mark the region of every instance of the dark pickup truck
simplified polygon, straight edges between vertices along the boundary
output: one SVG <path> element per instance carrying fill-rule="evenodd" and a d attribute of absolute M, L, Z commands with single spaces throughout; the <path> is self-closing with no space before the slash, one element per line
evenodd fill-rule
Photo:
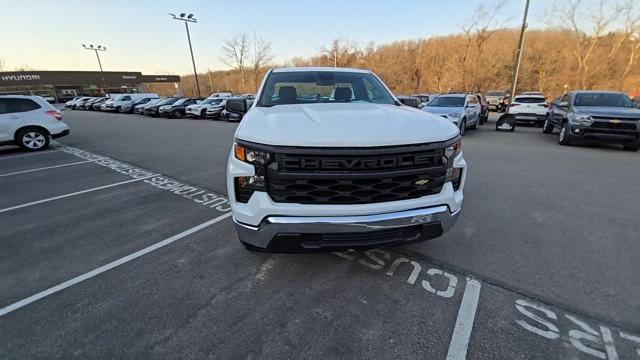
<path fill-rule="evenodd" d="M 622 144 L 625 149 L 635 151 L 640 150 L 640 108 L 625 94 L 620 92 L 604 91 L 577 91 L 564 94 L 559 100 L 553 102 L 544 122 L 543 132 L 549 134 L 557 127 L 560 131 L 557 143 L 563 145 L 570 145 L 580 139 L 588 138 Z"/>

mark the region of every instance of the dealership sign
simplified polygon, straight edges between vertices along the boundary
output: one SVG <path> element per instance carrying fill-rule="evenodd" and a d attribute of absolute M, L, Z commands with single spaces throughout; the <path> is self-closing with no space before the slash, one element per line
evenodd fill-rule
<path fill-rule="evenodd" d="M 40 75 L 36 74 L 28 74 L 24 75 L 20 74 L 22 75 L 3 75 L 0 77 L 2 81 L 31 81 L 40 80 Z"/>
<path fill-rule="evenodd" d="M 109 86 L 119 87 L 124 85 L 129 86 L 136 86 L 141 83 L 150 82 L 180 82 L 180 77 L 175 75 L 143 75 L 139 72 L 120 72 L 106 71 L 102 73 L 98 71 L 19 71 L 17 72 L 0 72 L 0 86 L 16 86 L 25 85 L 29 86 L 38 85 L 51 85 L 80 86 L 87 87 L 96 86 L 101 87 L 105 81 Z"/>

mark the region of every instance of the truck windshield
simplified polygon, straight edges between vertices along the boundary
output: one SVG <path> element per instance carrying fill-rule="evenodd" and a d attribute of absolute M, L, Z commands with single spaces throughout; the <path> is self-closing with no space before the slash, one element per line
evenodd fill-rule
<path fill-rule="evenodd" d="M 432 107 L 460 107 L 464 106 L 465 97 L 453 96 L 440 96 L 431 101 L 427 106 Z"/>
<path fill-rule="evenodd" d="M 484 95 L 487 96 L 503 96 L 504 94 L 503 92 L 499 91 L 489 91 Z"/>
<path fill-rule="evenodd" d="M 624 94 L 618 93 L 578 93 L 576 95 L 574 105 L 577 106 L 592 106 L 615 107 L 635 107 L 634 103 Z"/>
<path fill-rule="evenodd" d="M 392 104 L 396 103 L 393 97 L 375 76 L 369 73 L 321 71 L 292 71 L 290 72 L 274 72 L 269 75 L 263 88 L 257 106 L 264 107 L 279 105 L 325 103 L 365 103 Z"/>

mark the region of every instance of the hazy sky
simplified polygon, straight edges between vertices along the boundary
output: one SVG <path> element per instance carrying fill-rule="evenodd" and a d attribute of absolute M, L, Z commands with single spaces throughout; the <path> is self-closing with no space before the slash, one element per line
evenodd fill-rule
<path fill-rule="evenodd" d="M 81 43 L 107 46 L 108 51 L 100 54 L 105 70 L 184 74 L 192 72 L 184 24 L 171 19 L 167 13 L 194 13 L 200 22 L 190 25 L 197 70 L 228 68 L 220 61 L 220 50 L 224 40 L 242 32 L 252 35 L 254 31 L 271 43 L 276 62 L 282 62 L 296 56 L 314 55 L 334 38 L 342 37 L 363 45 L 371 41 L 377 44 L 400 40 L 457 33 L 482 0 L 453 0 L 353 1 L 345 0 L 295 1 L 272 0 L 264 1 L 136 1 L 128 0 L 90 1 L 0 0 L 0 32 L 1 36 L 0 59 L 8 70 L 20 67 L 27 67 L 37 70 L 96 70 L 97 64 L 94 53 L 82 49 Z M 519 27 L 525 0 L 508 0 L 503 10 L 504 18 L 510 18 L 508 26 Z M 543 27 L 544 14 L 552 0 L 533 0 L 530 12 L 530 27 Z"/>

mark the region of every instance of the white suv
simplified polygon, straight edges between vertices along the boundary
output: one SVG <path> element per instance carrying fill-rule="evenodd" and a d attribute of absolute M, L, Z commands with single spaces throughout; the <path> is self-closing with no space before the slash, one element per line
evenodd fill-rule
<path fill-rule="evenodd" d="M 0 145 L 18 145 L 29 151 L 35 151 L 47 149 L 51 138 L 56 138 L 68 135 L 70 131 L 68 125 L 62 121 L 62 116 L 60 112 L 41 97 L 37 96 L 9 95 L 0 95 Z"/>
<path fill-rule="evenodd" d="M 321 68 L 287 68 L 270 70 L 266 75 L 253 105 L 249 108 L 247 98 L 227 99 L 227 110 L 245 115 L 236 132 L 227 167 L 227 184 L 233 217 L 240 240 L 249 249 L 276 251 L 330 250 L 399 244 L 436 238 L 453 226 L 462 207 L 467 162 L 462 157 L 460 130 L 448 120 L 402 104 L 373 72 L 357 69 Z"/>
<path fill-rule="evenodd" d="M 521 95 L 516 96 L 509 108 L 509 113 L 515 117 L 516 122 L 522 122 L 541 126 L 544 122 L 549 108 L 544 95 L 532 94 L 531 95 L 524 93 Z"/>

